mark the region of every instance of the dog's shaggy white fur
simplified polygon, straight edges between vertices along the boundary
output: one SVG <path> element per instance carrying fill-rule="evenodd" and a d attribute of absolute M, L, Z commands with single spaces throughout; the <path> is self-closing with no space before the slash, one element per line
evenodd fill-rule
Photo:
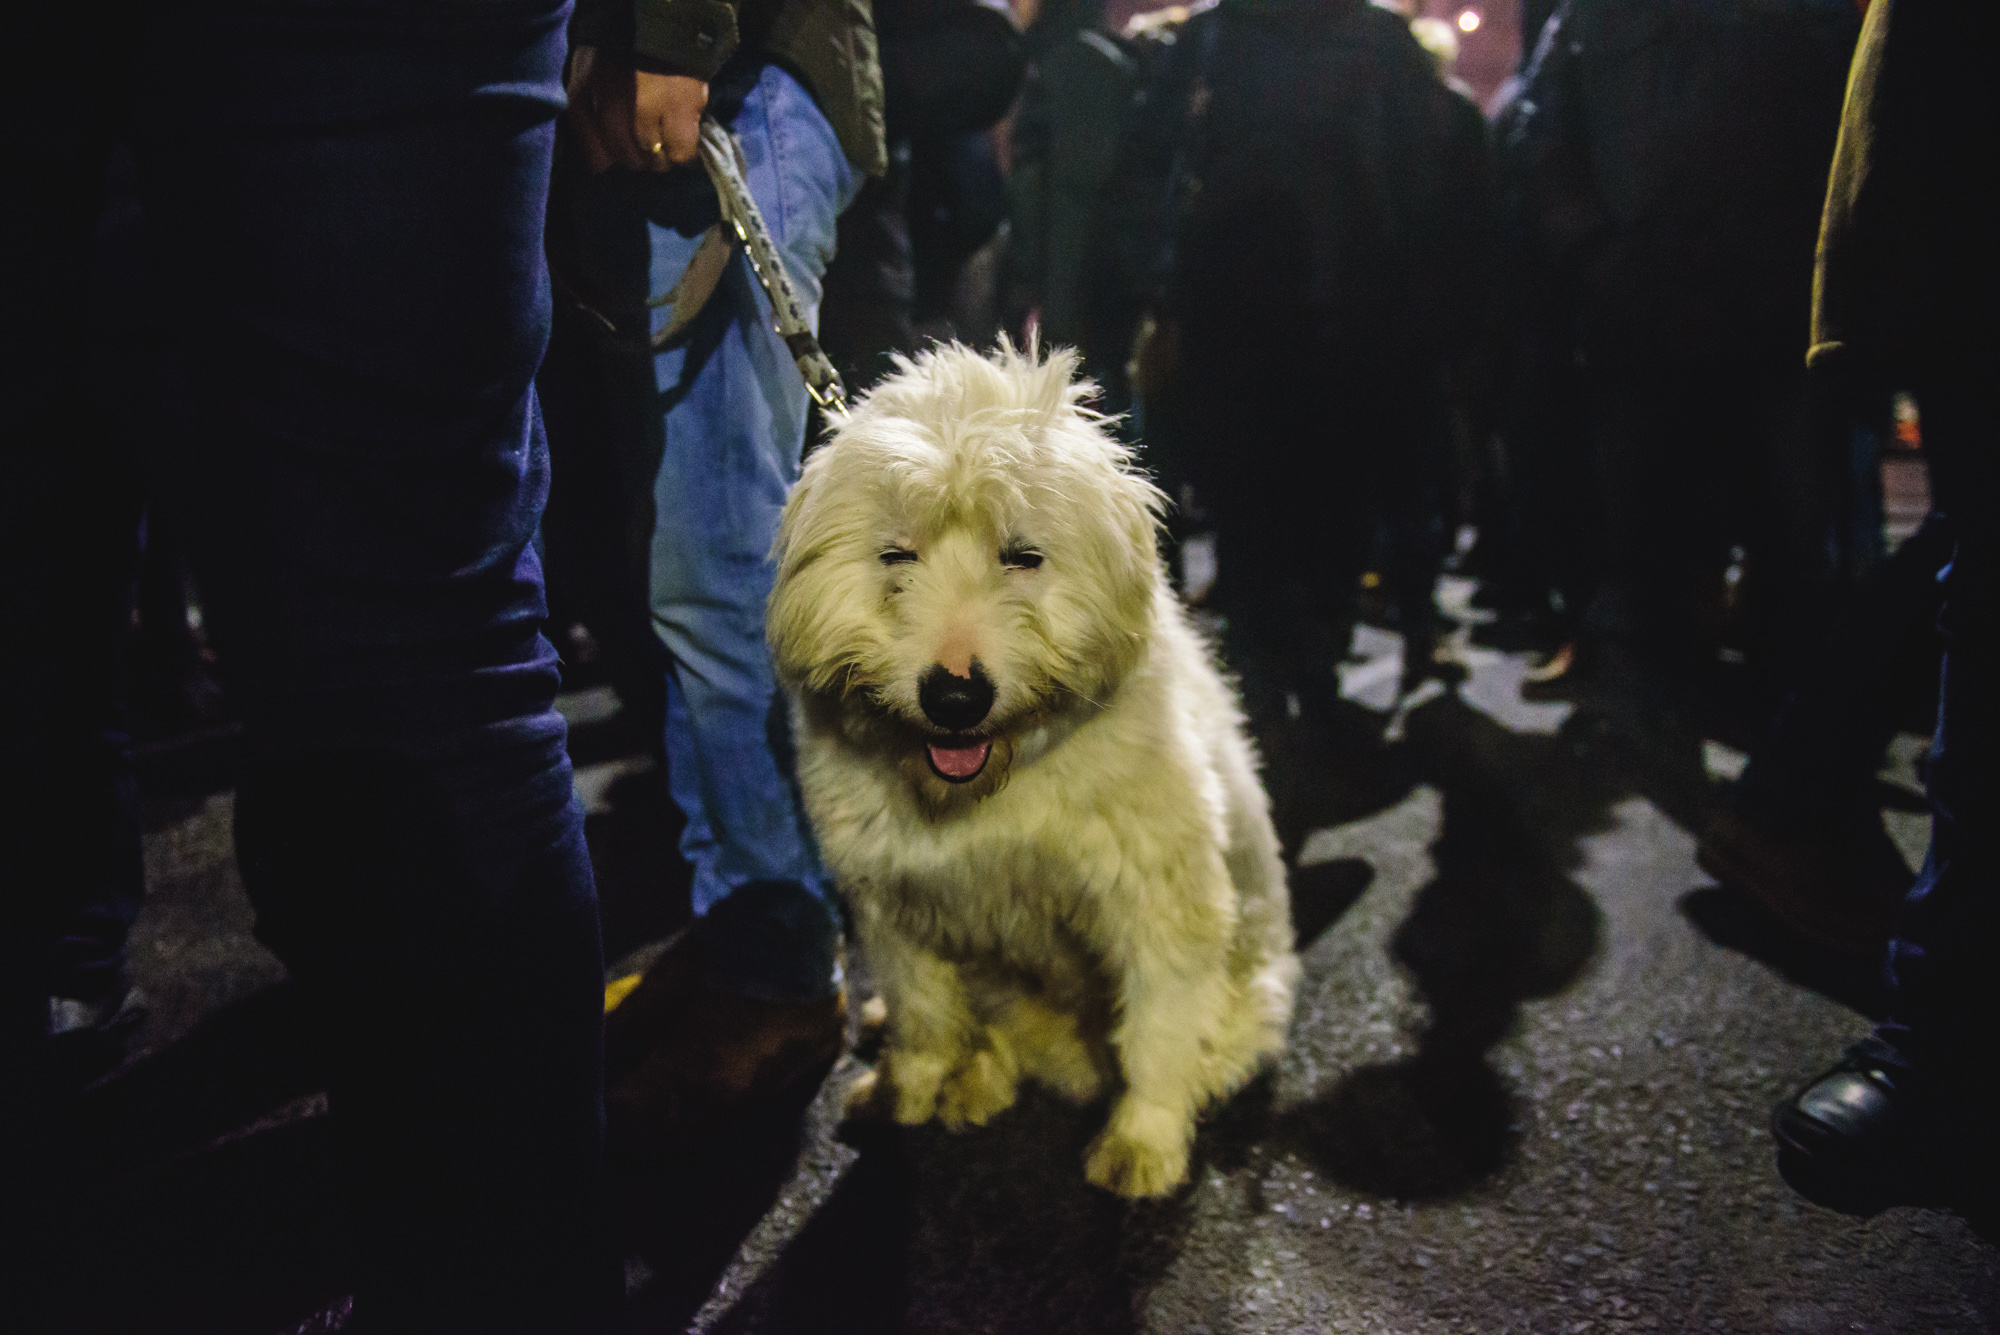
<path fill-rule="evenodd" d="M 1168 586 L 1154 537 L 1162 498 L 1087 409 L 1072 354 L 1001 351 L 990 359 L 953 344 L 909 360 L 854 408 L 809 461 L 783 515 L 766 630 L 793 702 L 802 790 L 822 850 L 852 908 L 862 947 L 889 1008 L 885 1064 L 860 1094 L 906 1123 L 980 1124 L 1012 1104 L 1022 1076 L 1080 1102 L 1113 1091 L 1117 1102 L 1085 1161 L 1090 1181 L 1131 1197 L 1164 1194 L 1184 1181 L 1196 1116 L 1282 1048 L 1296 973 L 1283 862 L 1237 702 Z M 983 675 L 994 691 L 990 713 L 949 733 L 927 716 L 920 687 L 940 667 L 962 682 Z"/>

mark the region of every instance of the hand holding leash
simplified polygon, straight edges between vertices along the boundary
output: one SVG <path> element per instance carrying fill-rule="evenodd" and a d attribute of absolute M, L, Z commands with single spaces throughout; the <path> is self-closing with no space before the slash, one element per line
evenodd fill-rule
<path fill-rule="evenodd" d="M 734 135 L 711 117 L 699 121 L 697 154 L 716 191 L 722 219 L 704 234 L 683 274 L 670 291 L 647 299 L 649 308 L 668 308 L 665 320 L 648 341 L 655 350 L 676 345 L 708 301 L 740 244 L 771 304 L 776 332 L 787 346 L 814 402 L 828 415 L 844 414 L 847 404 L 841 377 L 819 344 L 806 312 L 747 184 L 747 165 Z M 621 326 L 552 270 L 557 289 L 617 338 Z M 573 76 L 573 85 L 590 77 L 587 69 Z"/>
<path fill-rule="evenodd" d="M 708 84 L 695 78 L 644 71 L 593 46 L 579 45 L 572 54 L 566 90 L 571 105 L 566 118 L 591 172 L 596 175 L 614 166 L 643 171 L 662 171 L 693 160 L 698 153 L 699 127 L 708 99 Z"/>

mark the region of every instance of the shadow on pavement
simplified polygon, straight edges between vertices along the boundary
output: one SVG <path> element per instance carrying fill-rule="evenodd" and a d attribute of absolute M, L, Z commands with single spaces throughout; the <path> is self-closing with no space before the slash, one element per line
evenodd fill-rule
<path fill-rule="evenodd" d="M 296 985 L 286 980 L 217 1010 L 176 1043 L 140 1059 L 84 1092 L 63 1112 L 59 1142 L 64 1163 L 80 1175 L 98 1178 L 139 1170 L 170 1156 L 185 1154 L 241 1128 L 272 1109 L 325 1088 L 324 1071 Z"/>
<path fill-rule="evenodd" d="M 1815 946 L 1787 928 L 1749 894 L 1729 886 L 1710 886 L 1688 891 L 1677 903 L 1682 914 L 1708 941 L 1763 963 L 1792 982 L 1832 999 L 1872 1020 L 1883 1018 L 1887 998 L 1882 960 L 1847 957 Z"/>
<path fill-rule="evenodd" d="M 821 1331 L 836 1335 L 848 1332 L 891 1335 L 904 1329 L 909 1300 L 908 1263 L 912 1217 L 910 1165 L 898 1133 L 884 1129 L 857 1137 L 861 1154 L 818 1210 L 772 1265 L 713 1328 L 717 1335 L 744 1335 L 751 1331 Z"/>
<path fill-rule="evenodd" d="M 1608 801 L 1571 798 L 1550 810 L 1535 783 L 1568 759 L 1557 740 L 1515 735 L 1450 695 L 1414 712 L 1406 722 L 1417 775 L 1441 792 L 1443 828 L 1431 851 L 1436 870 L 1389 943 L 1392 956 L 1411 974 L 1431 1016 L 1412 1057 L 1350 1071 L 1324 1098 L 1282 1117 L 1274 1133 L 1333 1177 L 1355 1188 L 1398 1199 L 1427 1199 L 1457 1194 L 1501 1167 L 1511 1150 L 1512 1095 L 1485 1056 L 1510 1031 L 1522 1001 L 1558 994 L 1580 976 L 1598 944 L 1601 917 L 1589 896 L 1566 875 L 1576 862 L 1575 840 L 1603 818 Z"/>
<path fill-rule="evenodd" d="M 18 1329 L 55 1332 L 201 1332 L 205 1335 L 272 1335 L 345 1291 L 341 1223 L 322 1101 L 323 1074 L 292 985 L 281 984 L 219 1010 L 183 1039 L 106 1079 L 57 1109 L 44 1142 L 46 1157 L 37 1192 L 6 1203 L 9 1236 L 29 1240 L 24 1268 L 34 1286 L 27 1305 L 39 1317 Z"/>
<path fill-rule="evenodd" d="M 803 1140 L 807 1109 L 829 1070 L 815 1069 L 756 1114 L 694 1138 L 670 1144 L 622 1146 L 607 1165 L 607 1177 L 619 1197 L 612 1203 L 628 1255 L 641 1261 L 643 1281 L 628 1284 L 628 1303 L 619 1328 L 632 1333 L 685 1330 L 758 1222 L 772 1210 L 781 1189 L 792 1179 Z"/>
<path fill-rule="evenodd" d="M 1346 857 L 1293 870 L 1290 877 L 1290 899 L 1297 951 L 1304 952 L 1357 902 L 1374 880 L 1375 870 L 1364 858 Z"/>
<path fill-rule="evenodd" d="M 1388 717 L 1334 696 L 1305 709 L 1301 717 L 1280 722 L 1265 719 L 1255 732 L 1263 762 L 1263 778 L 1272 802 L 1273 816 L 1287 861 L 1293 861 L 1310 832 L 1362 819 L 1395 805 L 1407 795 L 1416 781 L 1402 748 L 1385 746 L 1382 736 Z"/>
<path fill-rule="evenodd" d="M 342 1218 L 336 1194 L 326 1118 L 318 1116 L 227 1142 L 113 1182 L 65 1193 L 61 1208 L 34 1222 L 52 1243 L 40 1274 L 46 1319 L 16 1329 L 94 1335 L 200 1332 L 204 1335 L 274 1335 L 347 1291 Z"/>
<path fill-rule="evenodd" d="M 1024 1089 L 1022 1102 L 988 1126 L 953 1135 L 939 1128 L 849 1127 L 843 1134 L 860 1153 L 828 1201 L 713 1329 L 732 1335 L 810 1331 L 841 1335 L 885 1335 L 963 1328 L 969 1313 L 978 1313 L 981 1329 L 1039 1335 L 1121 1335 L 1138 1330 L 1139 1303 L 1181 1251 L 1191 1207 L 1186 1194 L 1161 1202 L 1129 1203 L 1088 1185 L 1081 1170 L 1085 1147 L 1102 1124 L 1105 1108 L 1075 1108 L 1033 1089 Z M 1206 1128 L 1197 1151 L 1196 1173 L 1215 1136 Z M 910 1285 L 912 1272 L 924 1275 L 923 1285 Z"/>

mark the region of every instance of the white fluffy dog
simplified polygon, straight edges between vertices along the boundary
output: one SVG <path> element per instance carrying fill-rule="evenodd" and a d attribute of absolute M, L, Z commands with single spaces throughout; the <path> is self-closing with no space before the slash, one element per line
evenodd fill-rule
<path fill-rule="evenodd" d="M 859 1094 L 907 1123 L 981 1124 L 1011 1104 L 1025 1075 L 1080 1103 L 1114 1091 L 1117 1102 L 1085 1160 L 1090 1181 L 1130 1197 L 1166 1194 L 1185 1180 L 1196 1116 L 1282 1048 L 1296 972 L 1283 862 L 1238 706 L 1168 585 L 1154 539 L 1162 497 L 1085 407 L 1072 353 L 981 355 L 953 344 L 900 363 L 809 460 L 783 515 L 767 629 L 779 672 L 793 699 L 802 792 L 823 852 L 853 910 L 862 947 L 889 1009 L 885 1063 Z"/>

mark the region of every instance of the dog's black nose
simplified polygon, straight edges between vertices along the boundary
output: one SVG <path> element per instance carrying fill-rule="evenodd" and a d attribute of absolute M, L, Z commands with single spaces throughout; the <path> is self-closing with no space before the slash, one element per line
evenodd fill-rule
<path fill-rule="evenodd" d="M 971 677 L 956 676 L 940 665 L 935 665 L 924 674 L 919 687 L 919 702 L 926 716 L 938 726 L 954 732 L 964 732 L 977 726 L 991 710 L 995 694 L 991 681 L 975 659 L 970 666 Z"/>

